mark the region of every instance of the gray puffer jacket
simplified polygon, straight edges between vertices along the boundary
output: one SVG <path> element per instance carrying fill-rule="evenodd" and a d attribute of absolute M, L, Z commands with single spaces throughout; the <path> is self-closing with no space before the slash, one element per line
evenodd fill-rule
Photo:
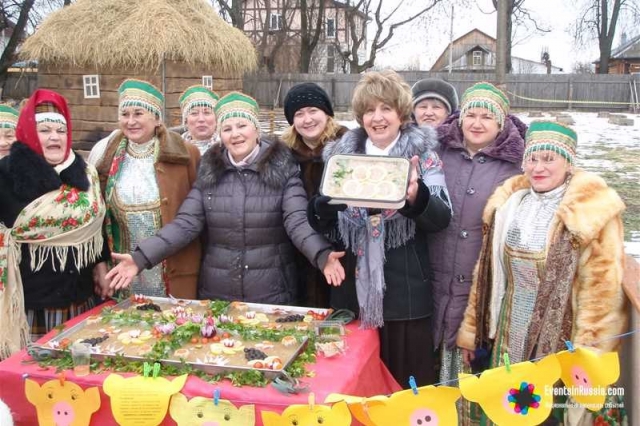
<path fill-rule="evenodd" d="M 434 329 L 434 344 L 437 348 L 442 342 L 450 349 L 455 347 L 456 336 L 466 308 L 472 281 L 472 274 L 481 248 L 482 238 L 482 213 L 488 199 L 497 187 L 510 177 L 521 173 L 522 158 L 524 151 L 524 135 L 527 127 L 516 117 L 509 115 L 502 130 L 494 142 L 473 157 L 468 155 L 464 145 L 462 131 L 458 122 L 458 114 L 454 114 L 446 123 L 437 128 L 440 145 L 437 151 L 443 162 L 444 174 L 454 213 L 449 226 L 445 229 L 431 236 L 429 255 L 433 272 L 433 285 L 435 314 L 432 322 Z"/>
<path fill-rule="evenodd" d="M 198 180 L 182 205 L 174 221 L 164 227 L 157 235 L 142 242 L 133 254 L 134 260 L 139 267 L 150 267 L 198 236 L 206 224 L 207 243 L 200 271 L 198 295 L 202 299 L 220 299 L 275 304 L 287 304 L 296 301 L 297 274 L 292 242 L 310 261 L 315 267 L 323 268 L 331 249 L 330 243 L 311 228 L 306 219 L 307 198 L 299 175 L 299 169 L 289 149 L 281 143 L 262 140 L 259 155 L 252 164 L 244 168 L 237 168 L 230 163 L 226 149 L 221 145 L 214 146 L 203 156 L 200 164 Z"/>

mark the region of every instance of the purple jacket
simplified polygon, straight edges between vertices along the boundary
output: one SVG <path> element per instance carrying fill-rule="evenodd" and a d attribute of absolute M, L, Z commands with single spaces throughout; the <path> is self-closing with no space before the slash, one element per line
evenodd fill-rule
<path fill-rule="evenodd" d="M 481 248 L 482 238 L 482 214 L 487 201 L 497 187 L 510 177 L 521 173 L 522 158 L 524 151 L 524 135 L 527 127 L 517 117 L 508 116 L 504 127 L 493 144 L 484 149 L 471 158 L 464 148 L 462 131 L 458 123 L 458 115 L 454 114 L 437 129 L 440 145 L 437 151 L 443 161 L 445 177 L 453 208 L 453 215 L 447 228 L 431 236 L 429 251 L 433 273 L 434 315 L 432 322 L 434 329 L 434 344 L 437 348 L 443 341 L 449 349 L 455 347 L 456 335 L 466 307 L 472 280 L 472 273 Z"/>

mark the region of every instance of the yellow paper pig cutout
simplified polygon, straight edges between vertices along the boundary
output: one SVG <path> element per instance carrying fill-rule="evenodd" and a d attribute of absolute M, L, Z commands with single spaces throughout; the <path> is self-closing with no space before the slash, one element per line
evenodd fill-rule
<path fill-rule="evenodd" d="M 577 347 L 573 352 L 565 351 L 558 353 L 557 357 L 561 367 L 561 378 L 566 388 L 568 395 L 579 404 L 583 404 L 588 410 L 597 411 L 601 409 L 606 399 L 608 385 L 615 383 L 619 379 L 620 370 L 618 354 L 614 352 L 605 353 L 601 355 L 587 348 Z"/>
<path fill-rule="evenodd" d="M 212 398 L 199 397 L 195 397 L 190 400 L 183 394 L 177 393 L 171 399 L 169 410 L 172 418 L 179 426 L 210 426 L 215 425 L 236 426 L 255 426 L 255 414 L 254 405 L 246 405 L 236 408 L 231 402 L 224 400 L 219 400 L 216 407 Z"/>
<path fill-rule="evenodd" d="M 103 391 L 110 396 L 112 413 L 117 422 L 122 426 L 134 425 L 139 426 L 155 426 L 160 424 L 166 415 L 171 396 L 181 390 L 187 379 L 187 375 L 178 376 L 172 382 L 160 376 L 156 378 L 139 376 L 125 378 L 116 374 L 110 374 L 103 383 Z"/>
<path fill-rule="evenodd" d="M 26 379 L 25 384 L 25 393 L 28 401 L 36 407 L 39 426 L 86 426 L 90 424 L 92 414 L 100 408 L 101 403 L 99 389 L 94 387 L 84 390 L 76 384 L 68 381 L 51 380 L 40 386 L 34 380 Z"/>
<path fill-rule="evenodd" d="M 511 365 L 509 373 L 505 367 L 499 367 L 483 372 L 479 378 L 473 375 L 465 374 L 459 374 L 459 384 L 463 397 L 470 401 L 479 403 L 481 407 L 489 418 L 498 425 L 516 425 L 520 426 L 537 425 L 543 422 L 550 414 L 553 403 L 553 385 L 560 377 L 560 365 L 555 354 L 551 354 L 535 364 L 529 361 Z"/>
<path fill-rule="evenodd" d="M 286 408 L 281 415 L 272 412 L 262 411 L 261 415 L 264 426 L 315 426 L 319 425 L 342 426 L 351 426 L 351 415 L 346 402 L 342 401 L 335 404 L 331 407 L 324 405 L 314 405 L 312 410 L 309 404 L 301 405 L 292 405 Z"/>
<path fill-rule="evenodd" d="M 408 426 L 456 425 L 458 421 L 456 402 L 461 396 L 460 390 L 456 388 L 443 386 L 437 387 L 431 385 L 418 388 L 418 395 L 413 394 L 413 390 L 405 390 L 394 393 L 389 398 L 378 396 L 371 398 L 354 397 L 348 396 L 344 399 L 347 403 L 354 417 L 366 426 L 385 426 L 389 425 Z M 333 394 L 326 398 L 332 400 L 345 397 L 337 394 Z"/>
<path fill-rule="evenodd" d="M 365 410 L 365 407 L 369 401 L 385 401 L 389 398 L 382 395 L 366 398 L 368 397 L 363 397 L 334 393 L 327 396 L 324 401 L 325 404 L 332 404 L 341 401 L 345 401 L 348 405 L 348 407 L 353 417 L 365 426 L 376 426 L 370 419 Z"/>

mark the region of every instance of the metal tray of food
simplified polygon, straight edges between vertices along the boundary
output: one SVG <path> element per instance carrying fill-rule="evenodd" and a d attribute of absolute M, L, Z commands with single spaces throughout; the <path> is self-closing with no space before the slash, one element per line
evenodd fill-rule
<path fill-rule="evenodd" d="M 184 362 L 209 374 L 256 370 L 264 373 L 267 378 L 274 378 L 281 374 L 304 349 L 308 339 L 306 332 L 313 331 L 312 323 L 327 316 L 331 310 L 312 308 L 236 302 L 232 302 L 224 314 L 215 319 L 215 335 L 205 339 L 200 333 L 176 350 L 167 358 L 160 359 L 163 364 L 180 365 Z M 185 324 L 192 329 L 198 328 L 193 324 L 200 324 L 199 331 L 212 323 L 208 317 L 211 312 L 210 301 L 187 300 L 141 296 L 136 298 L 132 297 L 104 309 L 100 315 L 93 315 L 66 329 L 47 342 L 38 346 L 48 350 L 61 351 L 73 343 L 86 340 L 92 345 L 92 358 L 99 360 L 119 355 L 134 361 L 142 361 L 152 349 L 154 344 L 179 329 L 186 330 Z M 234 332 L 225 330 L 225 324 L 242 324 L 249 328 L 263 328 L 281 331 L 285 336 L 279 341 L 260 341 L 244 339 Z M 287 330 L 297 331 L 287 336 Z M 266 354 L 267 359 L 259 359 Z M 144 305 L 148 309 L 140 309 Z"/>
<path fill-rule="evenodd" d="M 400 209 L 405 205 L 407 188 L 410 175 L 410 163 L 406 158 L 355 154 L 336 154 L 329 158 L 324 169 L 320 190 L 321 194 L 332 198 L 331 203 L 342 203 L 357 207 L 391 209 Z"/>

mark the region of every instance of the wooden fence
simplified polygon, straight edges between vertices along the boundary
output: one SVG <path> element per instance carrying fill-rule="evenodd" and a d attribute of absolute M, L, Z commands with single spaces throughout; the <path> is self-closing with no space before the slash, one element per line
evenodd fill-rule
<path fill-rule="evenodd" d="M 637 95 L 632 96 L 632 90 L 640 91 L 640 76 L 632 75 L 555 74 L 513 74 L 507 76 L 507 88 L 513 109 L 568 109 L 590 111 L 626 111 L 632 109 L 633 101 L 637 101 Z M 253 74 L 244 77 L 244 91 L 255 98 L 263 108 L 282 107 L 284 98 L 289 89 L 296 84 L 304 82 L 315 82 L 326 90 L 336 110 L 346 110 L 350 108 L 351 99 L 354 88 L 361 75 L 323 74 Z M 399 72 L 411 86 L 420 79 L 430 77 L 438 77 L 450 82 L 458 92 L 459 96 L 472 84 L 479 81 L 495 81 L 495 74 L 459 73 Z"/>
<path fill-rule="evenodd" d="M 640 93 L 640 76 L 636 75 L 551 74 L 515 74 L 507 76 L 507 89 L 513 110 L 543 109 L 568 109 L 588 111 L 626 111 L 631 110 Z M 330 97 L 336 110 L 349 110 L 354 87 L 360 79 L 360 75 L 340 74 L 288 74 L 251 74 L 244 77 L 243 90 L 256 99 L 262 108 L 281 108 L 286 94 L 293 85 L 304 82 L 316 82 L 326 90 Z M 460 96 L 469 86 L 478 81 L 495 81 L 495 74 L 459 73 L 399 72 L 411 86 L 419 79 L 430 77 L 438 77 L 450 82 L 456 89 Z M 28 97 L 38 85 L 37 74 L 32 72 L 10 73 L 4 88 L 2 99 L 20 99 Z"/>
<path fill-rule="evenodd" d="M 29 97 L 37 87 L 38 81 L 37 76 L 37 72 L 33 71 L 18 71 L 16 72 L 9 72 L 2 93 L 2 100 L 12 99 L 20 101 L 19 100 Z"/>

